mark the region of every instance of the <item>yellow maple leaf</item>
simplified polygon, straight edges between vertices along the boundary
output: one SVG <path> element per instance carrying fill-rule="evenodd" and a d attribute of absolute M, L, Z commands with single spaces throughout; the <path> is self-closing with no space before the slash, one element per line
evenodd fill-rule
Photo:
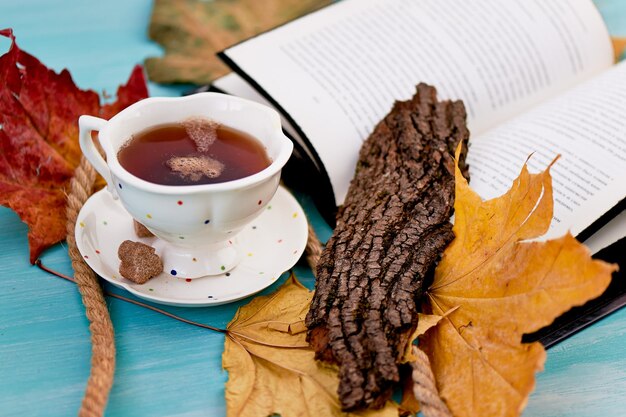
<path fill-rule="evenodd" d="M 418 324 L 410 337 L 399 363 L 407 363 L 414 362 L 418 359 L 413 352 L 414 342 L 417 338 L 424 335 L 429 330 L 437 325 L 443 318 L 443 316 L 418 313 Z M 420 411 L 420 407 L 419 403 L 415 397 L 413 391 L 413 380 L 410 378 L 403 378 L 402 394 L 402 398 L 399 406 L 401 415 L 413 415 Z"/>
<path fill-rule="evenodd" d="M 306 341 L 306 329 L 304 321 L 313 294 L 291 276 L 278 291 L 268 296 L 256 297 L 248 305 L 241 307 L 228 326 L 222 362 L 223 366 L 229 373 L 225 391 L 228 417 L 263 416 L 278 414 L 283 417 L 302 416 L 364 416 L 397 417 L 398 409 L 396 404 L 388 402 L 382 410 L 367 410 L 355 413 L 343 413 L 337 395 L 339 379 L 336 369 L 317 362 L 314 358 L 314 352 Z"/>
<path fill-rule="evenodd" d="M 435 272 L 435 278 L 426 295 L 433 314 L 444 316 L 438 325 L 427 332 L 420 342 L 430 359 L 440 393 L 455 417 L 488 416 L 492 417 L 519 416 L 535 383 L 535 372 L 543 368 L 546 353 L 540 343 L 521 344 L 522 334 L 533 332 L 549 324 L 563 312 L 600 295 L 606 288 L 616 266 L 592 259 L 588 250 L 569 234 L 558 239 L 547 241 L 524 241 L 539 237 L 547 231 L 552 217 L 552 188 L 549 168 L 539 174 L 530 174 L 525 166 L 506 195 L 483 202 L 456 168 L 455 239 L 446 250 Z"/>
<path fill-rule="evenodd" d="M 611 37 L 614 53 L 615 62 L 618 62 L 626 49 L 626 37 Z"/>

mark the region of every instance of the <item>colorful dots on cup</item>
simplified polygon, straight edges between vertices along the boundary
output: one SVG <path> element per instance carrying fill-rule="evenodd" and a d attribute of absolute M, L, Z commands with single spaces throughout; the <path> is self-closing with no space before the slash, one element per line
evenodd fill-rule
<path fill-rule="evenodd" d="M 155 290 L 153 288 L 149 288 L 149 291 L 153 292 Z"/>
<path fill-rule="evenodd" d="M 147 215 L 146 213 L 146 218 L 151 219 L 152 219 L 152 215 L 148 213 Z"/>
<path fill-rule="evenodd" d="M 277 242 L 278 244 L 279 242 L 279 244 L 283 242 L 282 238 L 281 240 L 280 238 Z"/>
<path fill-rule="evenodd" d="M 197 262 L 197 258 L 193 257 L 192 260 L 193 262 Z"/>
<path fill-rule="evenodd" d="M 272 208 L 271 204 L 270 206 L 269 204 L 267 207 L 267 210 L 271 210 Z"/>
<path fill-rule="evenodd" d="M 186 278 L 185 281 L 188 282 L 188 283 L 192 281 L 192 279 L 188 278 Z"/>
<path fill-rule="evenodd" d="M 177 202 L 178 205 L 183 205 L 183 201 L 179 200 Z"/>
<path fill-rule="evenodd" d="M 170 273 L 172 276 L 176 276 L 177 275 L 177 271 L 173 269 L 170 271 Z"/>
<path fill-rule="evenodd" d="M 84 221 L 83 223 L 82 220 L 79 224 L 80 227 L 83 228 L 85 227 Z"/>
<path fill-rule="evenodd" d="M 186 238 L 183 236 L 179 236 L 179 239 L 183 240 Z"/>
<path fill-rule="evenodd" d="M 230 272 L 226 272 L 228 273 L 225 273 L 225 276 L 229 277 L 231 275 Z"/>
<path fill-rule="evenodd" d="M 262 204 L 262 200 L 259 200 L 257 204 L 260 205 Z"/>
<path fill-rule="evenodd" d="M 292 218 L 297 218 L 298 214 L 297 212 L 294 212 L 292 216 Z"/>
<path fill-rule="evenodd" d="M 98 250 L 95 250 L 96 255 L 97 254 L 98 254 L 102 253 Z"/>
<path fill-rule="evenodd" d="M 205 225 L 210 223 L 210 219 L 206 219 L 204 222 Z"/>
<path fill-rule="evenodd" d="M 103 225 L 106 225 L 104 226 L 108 225 L 108 222 L 107 221 L 103 221 Z"/>
<path fill-rule="evenodd" d="M 118 183 L 119 188 L 122 189 L 123 187 L 121 183 Z"/>
<path fill-rule="evenodd" d="M 226 269 L 224 265 L 220 266 L 220 269 L 223 271 Z"/>
<path fill-rule="evenodd" d="M 253 255 L 253 253 L 247 253 L 248 258 L 249 257 L 252 257 Z"/>

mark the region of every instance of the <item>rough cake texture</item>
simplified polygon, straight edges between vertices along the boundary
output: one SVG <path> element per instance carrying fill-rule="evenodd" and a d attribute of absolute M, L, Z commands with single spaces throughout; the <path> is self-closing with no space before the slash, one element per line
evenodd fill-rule
<path fill-rule="evenodd" d="M 135 233 L 139 238 L 144 238 L 153 237 L 154 235 L 142 224 L 135 220 L 133 220 L 133 224 Z"/>
<path fill-rule="evenodd" d="M 185 178 L 195 181 L 199 181 L 203 177 L 212 178 L 216 178 L 220 176 L 224 169 L 224 165 L 219 161 L 208 156 L 187 156 L 183 157 L 172 157 L 167 162 L 167 166 L 174 172 Z"/>
<path fill-rule="evenodd" d="M 197 150 L 201 152 L 207 152 L 212 144 L 216 141 L 218 136 L 217 130 L 220 124 L 211 120 L 198 117 L 192 117 L 183 121 L 182 124 L 190 138 L 195 142 Z"/>
<path fill-rule="evenodd" d="M 118 249 L 118 255 L 120 261 L 119 273 L 125 278 L 137 284 L 144 284 L 150 279 L 160 274 L 163 270 L 163 264 L 161 259 L 155 252 L 154 248 L 143 243 L 127 240 L 122 243 Z"/>
<path fill-rule="evenodd" d="M 391 112 L 380 122 L 361 148 L 357 169 L 344 204 L 337 216 L 337 225 L 318 263 L 316 290 L 306 321 L 309 342 L 316 352 L 316 358 L 339 365 L 340 383 L 338 393 L 344 410 L 382 406 L 399 380 L 398 362 L 412 331 L 417 325 L 417 316 L 424 280 L 432 271 L 442 252 L 454 236 L 449 220 L 454 206 L 454 151 L 459 143 L 463 144 L 460 166 L 467 178 L 467 167 L 464 163 L 469 135 L 464 105 L 459 101 L 438 101 L 433 87 L 420 83 L 412 100 L 395 103 Z"/>

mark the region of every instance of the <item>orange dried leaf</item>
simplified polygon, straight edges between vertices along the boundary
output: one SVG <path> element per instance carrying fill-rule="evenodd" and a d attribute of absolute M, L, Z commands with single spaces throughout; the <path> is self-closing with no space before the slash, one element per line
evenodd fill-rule
<path fill-rule="evenodd" d="M 226 384 L 225 393 L 228 417 L 281 415 L 282 417 L 303 416 L 366 416 L 397 417 L 399 407 L 389 401 L 382 410 L 367 410 L 356 413 L 343 413 L 337 396 L 338 374 L 335 369 L 317 362 L 314 358 L 315 353 L 307 343 L 305 329 L 302 325 L 313 294 L 292 276 L 273 294 L 255 298 L 247 305 L 240 308 L 232 321 L 228 324 L 222 363 L 230 375 Z"/>
<path fill-rule="evenodd" d="M 525 165 L 509 192 L 498 198 L 483 202 L 471 189 L 456 167 L 455 239 L 445 251 L 427 295 L 433 314 L 445 316 L 437 326 L 427 332 L 419 344 L 429 356 L 440 393 L 455 416 L 519 416 L 535 383 L 535 373 L 543 368 L 546 352 L 539 343 L 521 344 L 522 334 L 533 332 L 549 324 L 562 313 L 600 295 L 606 288 L 616 267 L 601 261 L 592 260 L 588 249 L 570 235 L 544 242 L 524 240 L 537 238 L 546 232 L 551 221 L 553 204 L 551 177 L 548 169 L 538 174 L 530 174 Z"/>
<path fill-rule="evenodd" d="M 611 37 L 614 53 L 614 57 L 616 62 L 619 61 L 621 57 L 626 49 L 626 37 Z"/>
<path fill-rule="evenodd" d="M 413 344 L 418 338 L 426 333 L 430 329 L 435 326 L 440 322 L 443 317 L 438 315 L 418 313 L 418 325 L 410 336 L 405 348 L 402 356 L 399 363 L 407 363 L 416 361 L 416 356 L 414 355 L 412 350 Z"/>
<path fill-rule="evenodd" d="M 67 69 L 58 74 L 43 65 L 39 60 L 18 48 L 11 29 L 0 30 L 0 35 L 11 39 L 10 50 L 0 57 L 0 114 L 0 203 L 14 210 L 29 227 L 30 260 L 32 264 L 44 249 L 64 239 L 66 227 L 65 206 L 66 190 L 75 168 L 80 161 L 81 153 L 78 141 L 78 117 L 83 114 L 98 115 L 107 119 L 130 104 L 147 96 L 147 90 L 141 67 L 135 68 L 127 84 L 119 88 L 117 102 L 101 106 L 96 92 L 77 89 Z"/>

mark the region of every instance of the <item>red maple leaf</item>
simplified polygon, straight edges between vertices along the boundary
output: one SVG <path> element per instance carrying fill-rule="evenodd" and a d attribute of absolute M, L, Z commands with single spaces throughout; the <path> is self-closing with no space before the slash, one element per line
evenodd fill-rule
<path fill-rule="evenodd" d="M 65 238 L 65 218 L 66 192 L 74 170 L 80 161 L 81 153 L 78 141 L 78 117 L 83 114 L 95 115 L 105 118 L 109 118 L 124 108 L 148 95 L 146 83 L 141 66 L 136 66 L 133 70 L 127 84 L 119 87 L 115 104 L 100 105 L 99 95 L 91 90 L 81 90 L 76 86 L 67 70 L 57 73 L 49 69 L 33 56 L 19 49 L 11 29 L 2 29 L 0 35 L 11 39 L 10 50 L 0 57 L 0 158 L 0 204 L 13 209 L 29 227 L 30 262 L 34 263 L 43 250 Z"/>

